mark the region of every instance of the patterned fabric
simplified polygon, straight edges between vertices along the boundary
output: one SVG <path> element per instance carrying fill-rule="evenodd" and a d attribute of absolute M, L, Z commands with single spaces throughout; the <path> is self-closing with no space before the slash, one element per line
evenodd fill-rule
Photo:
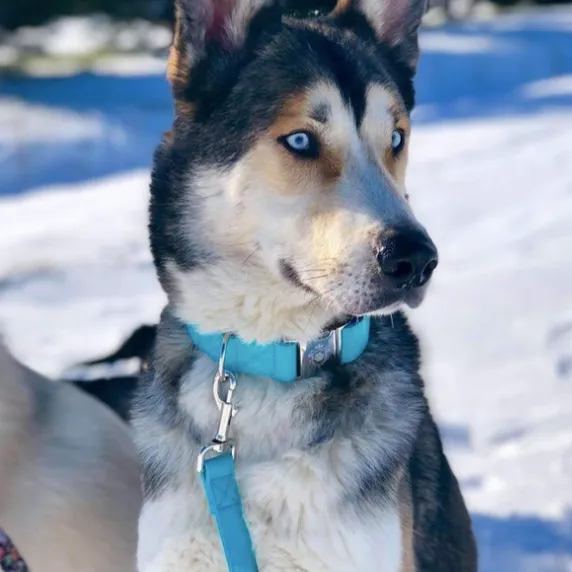
<path fill-rule="evenodd" d="M 11 541 L 0 527 L 0 569 L 4 572 L 29 572 L 28 568 Z"/>

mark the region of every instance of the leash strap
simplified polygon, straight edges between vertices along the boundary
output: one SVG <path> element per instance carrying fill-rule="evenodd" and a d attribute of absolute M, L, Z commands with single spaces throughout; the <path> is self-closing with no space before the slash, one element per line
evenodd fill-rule
<path fill-rule="evenodd" d="M 229 572 L 258 572 L 258 570 L 251 538 L 245 519 L 238 484 L 236 480 L 233 455 L 227 452 L 204 460 L 201 476 L 210 511 L 216 523 L 227 563 Z"/>

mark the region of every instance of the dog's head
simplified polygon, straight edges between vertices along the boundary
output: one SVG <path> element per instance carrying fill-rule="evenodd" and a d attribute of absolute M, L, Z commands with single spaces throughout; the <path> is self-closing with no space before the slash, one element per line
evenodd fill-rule
<path fill-rule="evenodd" d="M 231 330 L 248 339 L 309 338 L 340 317 L 395 311 L 401 304 L 418 305 L 437 262 L 435 246 L 411 212 L 404 184 L 410 128 L 409 114 L 413 105 L 413 78 L 418 57 L 417 34 L 426 0 L 340 0 L 329 16 L 303 20 L 284 17 L 273 0 L 178 0 L 176 30 L 169 63 L 169 76 L 175 98 L 176 120 L 156 154 L 152 186 L 151 243 L 160 279 L 179 317 L 208 330 Z"/>

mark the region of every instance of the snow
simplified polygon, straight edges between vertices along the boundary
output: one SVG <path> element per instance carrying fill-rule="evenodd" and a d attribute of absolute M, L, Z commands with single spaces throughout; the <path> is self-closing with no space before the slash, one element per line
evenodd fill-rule
<path fill-rule="evenodd" d="M 60 19 L 54 22 L 48 29 L 43 46 L 45 53 L 53 56 L 74 55 L 78 54 L 78 49 L 81 50 L 79 54 L 89 54 L 105 48 L 108 34 L 106 29 L 109 22 L 108 18 L 103 17 L 95 21 L 90 18 L 80 17 L 69 17 L 71 18 Z M 30 29 L 30 36 L 35 37 L 34 31 Z"/>
<path fill-rule="evenodd" d="M 91 55 L 103 51 L 133 52 L 139 50 L 162 50 L 169 46 L 172 36 L 171 32 L 167 27 L 142 20 L 123 21 L 115 21 L 102 13 L 92 15 L 59 17 L 44 25 L 35 27 L 21 27 L 2 39 L 4 44 L 15 47 L 28 53 L 43 54 L 58 57 L 70 56 L 74 57 Z"/>
<path fill-rule="evenodd" d="M 428 300 L 410 315 L 423 340 L 428 394 L 444 435 L 446 448 L 473 515 L 481 552 L 482 572 L 563 572 L 572 570 L 572 264 L 572 9 L 559 8 L 426 32 L 421 43 L 427 50 L 420 63 L 419 100 L 411 149 L 409 184 L 415 210 L 439 246 L 441 261 Z M 116 67 L 67 78 L 6 81 L 0 103 L 0 326 L 13 350 L 29 364 L 54 376 L 73 363 L 108 352 L 139 323 L 155 321 L 164 302 L 148 252 L 145 222 L 151 152 L 172 117 L 167 85 L 154 64 L 134 70 L 128 60 L 118 60 Z"/>
<path fill-rule="evenodd" d="M 102 137 L 105 127 L 95 114 L 78 114 L 62 109 L 55 109 L 45 106 L 30 104 L 21 99 L 13 97 L 3 97 L 0 109 L 0 144 L 9 145 L 14 147 L 36 143 L 63 143 L 67 141 L 76 143 Z"/>
<path fill-rule="evenodd" d="M 572 95 L 572 74 L 569 74 L 529 83 L 524 86 L 522 90 L 522 96 L 533 99 L 553 96 Z"/>
<path fill-rule="evenodd" d="M 0 45 L 0 65 L 2 67 L 11 65 L 17 60 L 18 54 L 18 50 L 14 46 L 4 45 Z"/>
<path fill-rule="evenodd" d="M 429 230 L 440 247 L 441 261 L 430 298 L 411 318 L 420 324 L 429 353 L 428 376 L 437 415 L 446 424 L 463 428 L 465 444 L 453 452 L 459 478 L 470 484 L 465 491 L 473 509 L 500 516 L 534 514 L 563 519 L 572 503 L 572 456 L 559 457 L 560 452 L 572 453 L 572 431 L 568 430 L 572 413 L 572 374 L 563 363 L 572 357 L 572 268 L 563 261 L 572 248 L 572 171 L 563 169 L 572 148 L 572 113 L 543 113 L 536 116 L 449 126 L 440 130 L 420 128 L 414 141 L 410 185 L 422 220 L 428 221 Z M 538 146 L 550 141 L 550 153 L 540 154 Z M 550 478 L 550 496 L 546 494 L 546 478 Z"/>
<path fill-rule="evenodd" d="M 572 10 L 554 6 L 522 12 L 516 12 L 498 20 L 494 25 L 495 30 L 513 30 L 519 32 L 526 30 L 533 30 L 538 31 L 545 30 L 551 32 L 559 31 L 572 32 Z"/>
<path fill-rule="evenodd" d="M 498 51 L 499 47 L 499 43 L 494 41 L 488 36 L 474 36 L 469 38 L 465 35 L 440 32 L 431 32 L 423 35 L 420 40 L 420 47 L 425 53 L 430 52 L 436 52 L 460 54 L 473 54 L 477 53 Z"/>
<path fill-rule="evenodd" d="M 123 335 L 142 321 L 155 322 L 165 301 L 155 277 L 146 237 L 146 206 L 148 195 L 149 173 L 145 171 L 119 175 L 71 188 L 39 189 L 36 194 L 0 203 L 0 227 L 2 231 L 2 251 L 10 254 L 0 259 L 0 323 L 5 326 L 10 340 L 30 365 L 51 375 L 57 375 L 66 364 L 78 362 L 116 344 Z"/>
<path fill-rule="evenodd" d="M 163 74 L 165 70 L 165 59 L 147 54 L 131 54 L 127 55 L 101 58 L 92 64 L 91 69 L 94 73 L 107 75 L 128 76 L 128 75 L 137 76 L 144 74 Z"/>

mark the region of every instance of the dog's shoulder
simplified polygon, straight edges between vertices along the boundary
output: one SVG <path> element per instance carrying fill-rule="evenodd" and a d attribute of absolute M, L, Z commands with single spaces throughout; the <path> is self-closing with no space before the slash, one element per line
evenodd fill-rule
<path fill-rule="evenodd" d="M 445 570 L 454 570 L 460 572 L 477 572 L 477 550 L 472 530 L 470 518 L 463 500 L 458 482 L 451 469 L 443 449 L 437 426 L 428 411 L 420 426 L 408 467 L 414 522 L 414 548 L 417 565 L 417 572 L 439 572 Z"/>

